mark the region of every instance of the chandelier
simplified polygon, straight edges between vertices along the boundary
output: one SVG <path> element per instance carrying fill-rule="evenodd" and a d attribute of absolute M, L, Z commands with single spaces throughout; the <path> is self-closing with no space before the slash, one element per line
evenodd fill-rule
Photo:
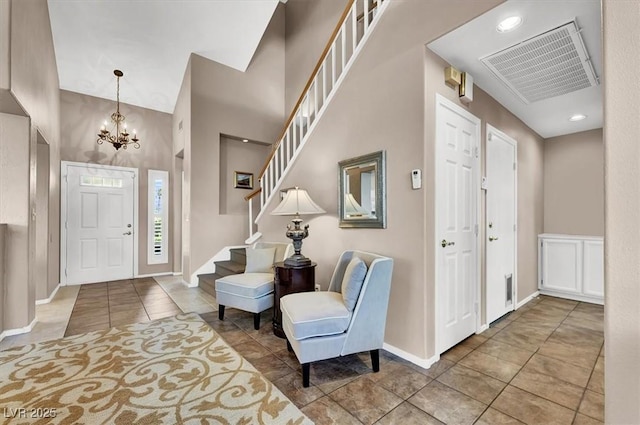
<path fill-rule="evenodd" d="M 98 134 L 97 144 L 101 144 L 106 141 L 112 144 L 117 151 L 121 148 L 127 149 L 128 144 L 132 144 L 137 149 L 141 148 L 137 136 L 135 128 L 130 139 L 130 135 L 127 131 L 127 126 L 125 122 L 125 116 L 120 113 L 119 106 L 119 79 L 124 75 L 122 71 L 116 69 L 114 72 L 117 78 L 117 102 L 116 111 L 111 116 L 111 120 L 115 126 L 115 134 L 112 134 L 107 128 L 107 121 L 105 121 Z"/>

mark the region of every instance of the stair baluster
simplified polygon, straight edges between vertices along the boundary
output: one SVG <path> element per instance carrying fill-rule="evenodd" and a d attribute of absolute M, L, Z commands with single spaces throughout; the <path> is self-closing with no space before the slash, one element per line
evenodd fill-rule
<path fill-rule="evenodd" d="M 282 182 L 308 138 L 316 123 L 339 86 L 348 70 L 361 49 L 363 42 L 368 36 L 383 12 L 386 4 L 393 0 L 352 0 L 345 9 L 343 14 L 288 120 L 278 140 L 273 146 L 271 154 L 261 171 L 259 179 L 260 188 L 244 198 L 249 202 L 250 220 L 253 216 L 251 199 L 260 194 L 260 208 L 255 220 L 256 224 L 264 212 L 264 207 L 279 190 Z M 350 32 L 351 44 L 347 41 Z M 253 236 L 252 227 L 249 236 Z"/>

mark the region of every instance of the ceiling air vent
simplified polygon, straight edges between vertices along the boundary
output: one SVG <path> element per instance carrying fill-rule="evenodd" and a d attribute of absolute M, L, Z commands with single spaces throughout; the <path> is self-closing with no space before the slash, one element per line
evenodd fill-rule
<path fill-rule="evenodd" d="M 598 81 L 575 21 L 571 22 L 481 59 L 488 68 L 519 97 L 527 104 L 554 97 L 597 85 Z"/>

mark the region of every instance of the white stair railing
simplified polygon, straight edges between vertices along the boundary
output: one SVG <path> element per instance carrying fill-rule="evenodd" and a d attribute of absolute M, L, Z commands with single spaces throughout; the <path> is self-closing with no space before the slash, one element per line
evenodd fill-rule
<path fill-rule="evenodd" d="M 346 8 L 288 120 L 280 137 L 275 144 L 259 176 L 260 187 L 245 198 L 249 205 L 249 220 L 256 212 L 251 200 L 260 194 L 260 209 L 255 219 L 256 223 L 264 212 L 264 206 L 277 194 L 283 180 L 314 128 L 316 123 L 337 90 L 362 47 L 366 39 L 390 0 L 352 0 Z M 250 238 L 254 229 L 250 226 Z"/>

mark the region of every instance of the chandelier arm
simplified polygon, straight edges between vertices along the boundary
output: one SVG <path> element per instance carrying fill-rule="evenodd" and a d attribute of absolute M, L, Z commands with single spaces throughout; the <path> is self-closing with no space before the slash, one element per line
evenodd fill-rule
<path fill-rule="evenodd" d="M 106 124 L 100 129 L 100 133 L 98 135 L 97 144 L 103 144 L 104 141 L 110 142 L 117 151 L 121 148 L 126 149 L 129 144 L 133 144 L 136 149 L 140 148 L 139 140 L 134 130 L 132 139 L 129 138 L 130 135 L 127 130 L 125 123 L 123 131 L 120 130 L 120 124 L 125 122 L 125 116 L 120 113 L 119 91 L 120 87 L 119 80 L 123 75 L 122 71 L 116 69 L 114 72 L 117 78 L 116 84 L 117 88 L 116 95 L 116 112 L 111 115 L 111 120 L 115 125 L 115 134 L 113 134 L 105 128 Z"/>

